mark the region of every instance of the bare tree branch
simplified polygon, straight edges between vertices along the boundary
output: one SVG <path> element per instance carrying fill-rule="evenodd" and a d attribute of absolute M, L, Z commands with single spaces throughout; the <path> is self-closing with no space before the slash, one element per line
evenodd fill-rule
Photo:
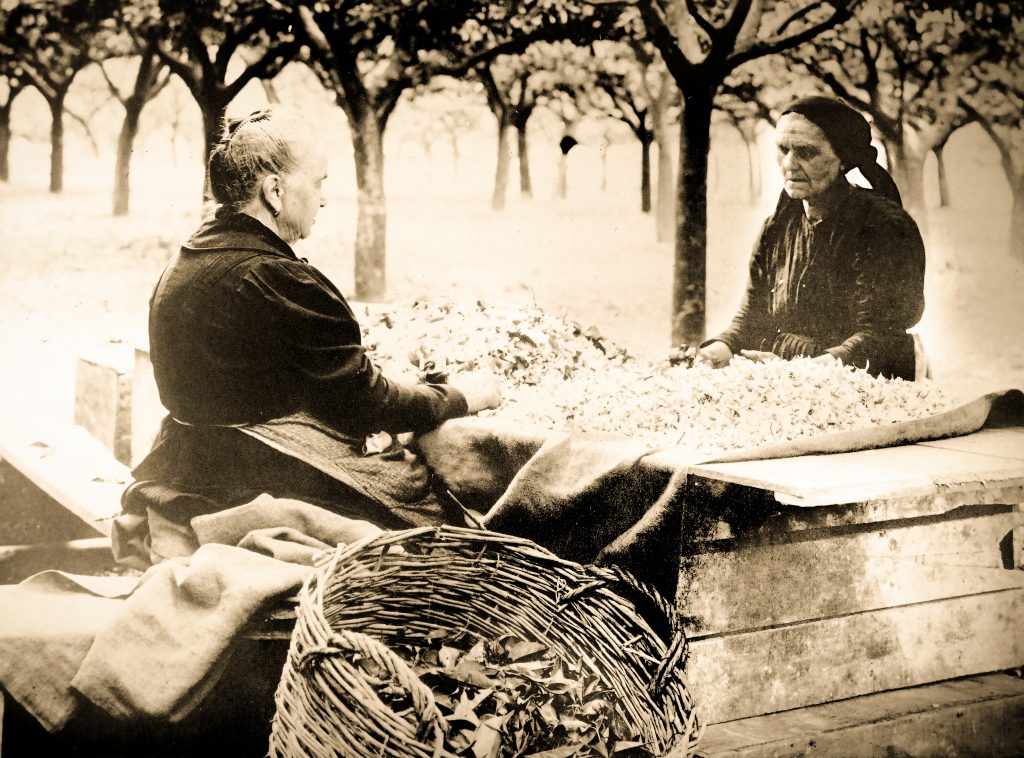
<path fill-rule="evenodd" d="M 231 84 L 227 85 L 225 90 L 229 100 L 234 98 L 250 81 L 267 77 L 292 53 L 297 51 L 300 46 L 296 40 L 289 40 L 270 49 L 257 61 L 245 69 Z"/>
<path fill-rule="evenodd" d="M 122 95 L 119 88 L 110 77 L 104 66 L 105 61 L 97 61 L 97 65 L 111 93 L 123 106 L 127 106 L 127 98 Z"/>
<path fill-rule="evenodd" d="M 960 105 L 972 119 L 977 122 L 992 140 L 1000 154 L 1001 162 L 1005 174 L 1008 179 L 1015 175 L 1014 164 L 1012 154 L 1012 146 L 999 134 L 991 120 L 983 114 L 980 108 L 967 95 L 962 95 L 957 99 Z"/>
<path fill-rule="evenodd" d="M 696 24 L 708 37 L 713 38 L 717 37 L 718 30 L 710 21 L 703 16 L 697 3 L 696 0 L 685 0 L 686 9 L 688 13 L 693 19 Z M 649 0 L 653 6 L 658 0 Z"/>
<path fill-rule="evenodd" d="M 781 23 L 773 32 L 771 36 L 779 36 L 785 33 L 786 29 L 791 25 L 800 20 L 819 8 L 824 7 L 826 0 L 817 0 L 816 2 L 812 2 L 794 12 Z"/>
<path fill-rule="evenodd" d="M 671 29 L 667 19 L 659 8 L 649 1 L 641 4 L 639 9 L 645 25 L 652 41 L 660 53 L 667 67 L 676 81 L 685 81 L 693 71 L 695 65 L 690 62 L 680 48 L 679 43 Z"/>
<path fill-rule="evenodd" d="M 726 70 L 730 71 L 751 60 L 767 55 L 783 52 L 813 39 L 819 34 L 850 18 L 854 6 L 859 0 L 836 0 L 833 13 L 819 22 L 807 26 L 799 32 L 788 36 L 773 36 L 765 40 L 755 41 L 748 45 L 741 46 L 726 59 Z"/>
<path fill-rule="evenodd" d="M 741 30 L 752 7 L 752 0 L 737 0 L 726 22 L 721 28 L 714 39 L 712 55 L 716 48 L 722 50 L 733 50 Z"/>
<path fill-rule="evenodd" d="M 66 107 L 63 111 L 82 127 L 90 143 L 94 155 L 99 155 L 99 147 L 98 142 L 92 130 L 86 117 L 83 117 Z M 90 115 L 93 115 L 100 106 L 97 106 Z"/>

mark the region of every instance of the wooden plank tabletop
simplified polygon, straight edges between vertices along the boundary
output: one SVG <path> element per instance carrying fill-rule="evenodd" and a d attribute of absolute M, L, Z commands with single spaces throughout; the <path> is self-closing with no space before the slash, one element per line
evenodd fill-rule
<path fill-rule="evenodd" d="M 889 498 L 919 496 L 942 490 L 983 486 L 1017 487 L 1021 489 L 1020 501 L 1024 501 L 1024 427 L 982 430 L 962 437 L 902 446 L 827 455 L 813 455 L 779 459 L 697 465 L 690 470 L 693 475 L 772 491 L 778 501 L 785 504 L 811 507 L 844 504 Z"/>

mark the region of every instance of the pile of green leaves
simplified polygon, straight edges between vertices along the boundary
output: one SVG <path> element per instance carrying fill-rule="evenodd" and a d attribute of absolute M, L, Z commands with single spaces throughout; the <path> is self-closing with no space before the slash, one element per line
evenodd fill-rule
<path fill-rule="evenodd" d="M 604 687 L 597 676 L 558 656 L 545 645 L 506 635 L 494 640 L 484 640 L 474 635 L 439 631 L 429 635 L 424 645 L 397 644 L 392 647 L 431 690 L 447 725 L 445 748 L 456 755 L 477 758 L 519 757 L 556 758 L 572 756 L 629 758 L 652 755 L 615 707 L 614 693 Z M 381 696 L 397 713 L 412 705 L 407 692 L 395 683 L 381 688 Z"/>
<path fill-rule="evenodd" d="M 723 369 L 645 361 L 628 355 L 593 329 L 585 329 L 534 307 L 493 307 L 480 302 L 456 304 L 443 300 L 420 300 L 409 306 L 379 310 L 363 319 L 367 349 L 373 359 L 395 369 L 416 372 L 412 379 L 443 380 L 444 375 L 483 369 L 494 373 L 502 387 L 502 405 L 479 414 L 550 429 L 614 434 L 644 439 L 654 447 L 682 445 L 703 455 L 814 436 L 926 418 L 951 409 L 956 401 L 935 384 L 872 376 L 862 369 L 806 358 L 755 363 L 739 356 Z"/>

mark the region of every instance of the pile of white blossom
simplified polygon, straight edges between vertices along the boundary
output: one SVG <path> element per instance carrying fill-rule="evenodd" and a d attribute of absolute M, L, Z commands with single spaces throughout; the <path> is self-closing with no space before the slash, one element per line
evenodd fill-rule
<path fill-rule="evenodd" d="M 644 439 L 654 446 L 680 445 L 705 452 L 782 442 L 805 436 L 919 419 L 948 410 L 955 404 L 933 383 L 878 378 L 835 361 L 823 363 L 807 358 L 759 363 L 739 358 L 723 369 L 652 363 L 631 357 L 591 329 L 586 329 L 535 308 L 491 307 L 478 302 L 460 305 L 449 302 L 418 301 L 413 304 L 373 310 L 360 315 L 370 356 L 389 367 L 416 371 L 420 377 L 436 380 L 461 371 L 490 370 L 498 377 L 503 389 L 502 407 L 483 414 L 547 428 L 610 433 Z"/>

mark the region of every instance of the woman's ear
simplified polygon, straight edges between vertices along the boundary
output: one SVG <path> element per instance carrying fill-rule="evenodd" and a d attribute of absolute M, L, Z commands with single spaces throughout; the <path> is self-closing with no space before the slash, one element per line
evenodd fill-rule
<path fill-rule="evenodd" d="M 268 174 L 263 179 L 260 186 L 260 191 L 261 197 L 264 203 L 271 212 L 273 216 L 277 217 L 281 211 L 283 201 L 282 186 L 281 181 L 279 176 L 275 174 Z"/>

